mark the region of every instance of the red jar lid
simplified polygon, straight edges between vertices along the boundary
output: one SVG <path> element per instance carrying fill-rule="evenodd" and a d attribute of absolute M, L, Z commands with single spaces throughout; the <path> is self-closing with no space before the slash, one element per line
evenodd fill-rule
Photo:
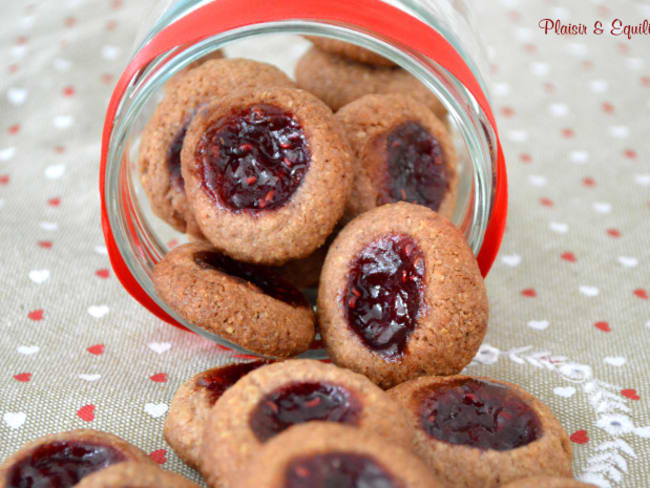
<path fill-rule="evenodd" d="M 114 90 L 108 107 L 103 130 L 99 188 L 101 200 L 102 227 L 110 260 L 116 275 L 128 292 L 139 302 L 159 318 L 173 325 L 184 328 L 158 305 L 138 283 L 120 253 L 109 222 L 105 197 L 105 174 L 109 144 L 117 110 L 128 86 L 135 76 L 156 57 L 180 46 L 191 45 L 216 34 L 251 25 L 290 20 L 305 20 L 341 24 L 376 33 L 384 38 L 406 46 L 433 60 L 460 81 L 473 96 L 487 117 L 496 137 L 497 165 L 493 205 L 482 245 L 477 257 L 480 270 L 486 276 L 496 257 L 504 234 L 507 211 L 507 179 L 505 161 L 494 115 L 478 81 L 461 56 L 448 41 L 431 27 L 405 12 L 379 0 L 327 0 L 267 0 L 261 9 L 258 0 L 221 0 L 211 2 L 181 18 L 161 31 L 139 50 L 122 74 Z M 133 211 L 126 188 L 123 188 L 127 213 Z M 131 235 L 136 236 L 135 229 L 130 229 Z"/>

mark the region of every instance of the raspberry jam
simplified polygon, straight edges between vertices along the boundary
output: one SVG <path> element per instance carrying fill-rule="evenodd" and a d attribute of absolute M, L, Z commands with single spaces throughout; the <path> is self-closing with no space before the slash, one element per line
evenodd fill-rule
<path fill-rule="evenodd" d="M 342 297 L 347 320 L 349 325 L 367 347 L 381 355 L 386 360 L 396 360 L 403 355 L 409 337 L 415 328 L 423 305 L 424 274 L 425 270 L 423 254 L 412 237 L 405 235 L 391 235 L 379 238 L 367 246 L 358 254 L 349 271 L 347 287 Z"/>
<path fill-rule="evenodd" d="M 293 306 L 308 306 L 307 298 L 295 287 L 291 283 L 276 275 L 271 269 L 267 267 L 240 262 L 232 259 L 216 251 L 202 251 L 194 253 L 193 259 L 197 265 L 204 269 L 213 269 L 219 271 L 239 280 L 249 283 L 260 289 L 265 294 Z"/>
<path fill-rule="evenodd" d="M 420 411 L 422 427 L 430 436 L 442 441 L 484 449 L 491 449 L 501 451 L 513 449 L 535 441 L 542 433 L 541 423 L 535 412 L 518 396 L 505 386 L 485 381 L 468 379 L 442 386 L 426 393 Z"/>
<path fill-rule="evenodd" d="M 333 452 L 331 453 L 314 455 L 297 458 L 288 465 L 285 472 L 284 488 L 402 488 L 401 483 L 397 483 L 386 469 L 369 456 L 359 454 L 342 452 Z"/>
<path fill-rule="evenodd" d="M 180 155 L 183 143 L 189 123 L 188 119 L 174 137 L 167 151 L 167 159 L 166 161 L 172 187 L 178 191 L 184 191 L 184 181 L 181 172 L 181 162 Z"/>
<path fill-rule="evenodd" d="M 203 388 L 209 392 L 209 400 L 210 404 L 214 404 L 228 388 L 235 384 L 238 380 L 250 372 L 260 367 L 271 363 L 271 361 L 258 360 L 250 362 L 233 364 L 226 366 L 212 369 L 208 371 L 196 381 L 196 386 Z"/>
<path fill-rule="evenodd" d="M 356 396 L 343 387 L 334 384 L 323 382 L 300 382 L 290 384 L 265 395 L 259 402 L 251 414 L 249 421 L 250 427 L 259 441 L 264 442 L 293 425 L 315 420 L 336 422 L 357 425 L 362 407 Z"/>
<path fill-rule="evenodd" d="M 308 169 L 311 157 L 306 137 L 298 120 L 290 113 L 272 105 L 258 104 L 231 115 L 221 118 L 205 131 L 196 149 L 196 159 L 200 164 L 200 173 L 203 189 L 213 200 L 234 211 L 246 210 L 254 212 L 279 208 L 289 200 L 301 184 Z"/>
<path fill-rule="evenodd" d="M 13 465 L 9 471 L 6 478 L 7 488 L 62 488 L 71 487 L 87 475 L 111 465 L 125 460 L 125 456 L 117 450 L 107 445 L 91 443 L 91 442 L 71 440 L 72 441 L 58 441 L 39 446 L 26 457 Z"/>
<path fill-rule="evenodd" d="M 448 189 L 448 181 L 449 177 L 444 154 L 438 140 L 424 127 L 419 123 L 411 121 L 403 124 L 393 129 L 387 138 L 387 178 L 385 186 L 381 194 L 381 204 L 399 201 L 406 201 L 423 205 L 437 211 Z"/>

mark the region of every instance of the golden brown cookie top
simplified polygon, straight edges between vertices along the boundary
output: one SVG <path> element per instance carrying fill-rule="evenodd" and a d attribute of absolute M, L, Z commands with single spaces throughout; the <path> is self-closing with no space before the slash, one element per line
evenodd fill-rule
<path fill-rule="evenodd" d="M 376 66 L 395 67 L 395 63 L 380 55 L 372 51 L 351 43 L 330 38 L 315 36 L 306 36 L 306 38 L 314 44 L 317 48 L 332 54 L 338 55 L 348 59 Z"/>
<path fill-rule="evenodd" d="M 503 488 L 591 488 L 595 488 L 595 485 L 581 482 L 571 478 L 551 477 L 529 477 L 522 479 L 503 485 Z"/>
<path fill-rule="evenodd" d="M 199 488 L 198 485 L 178 474 L 164 470 L 155 465 L 130 462 L 126 462 L 111 466 L 101 471 L 92 474 L 84 478 L 80 483 L 74 486 L 80 488 Z"/>

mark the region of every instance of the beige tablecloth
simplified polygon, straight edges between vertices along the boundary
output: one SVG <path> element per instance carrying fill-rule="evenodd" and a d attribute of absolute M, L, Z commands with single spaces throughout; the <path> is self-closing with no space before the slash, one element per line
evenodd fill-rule
<path fill-rule="evenodd" d="M 476 0 L 472 2 L 492 66 L 491 91 L 508 162 L 511 194 L 508 228 L 499 257 L 487 280 L 491 309 L 490 328 L 482 349 L 466 372 L 510 380 L 525 387 L 549 405 L 572 436 L 576 476 L 606 486 L 650 486 L 650 430 L 648 353 L 650 332 L 650 35 L 628 39 L 609 35 L 574 37 L 544 36 L 537 26 L 541 18 L 587 23 L 618 17 L 633 25 L 650 18 L 650 3 L 635 1 Z M 31 438 L 56 431 L 86 427 L 112 431 L 146 450 L 167 468 L 198 480 L 197 474 L 183 465 L 162 439 L 162 425 L 170 400 L 181 383 L 197 371 L 229 361 L 231 356 L 206 340 L 163 324 L 137 304 L 122 288 L 110 269 L 100 227 L 97 185 L 100 134 L 107 98 L 129 55 L 147 3 L 112 0 L 63 0 L 46 2 L 6 1 L 0 21 L 0 303 L 0 388 L 0 458 L 4 458 Z"/>

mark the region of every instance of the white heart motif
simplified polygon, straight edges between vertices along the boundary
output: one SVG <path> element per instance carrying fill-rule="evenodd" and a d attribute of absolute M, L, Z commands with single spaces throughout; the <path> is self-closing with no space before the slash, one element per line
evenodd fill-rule
<path fill-rule="evenodd" d="M 21 354 L 27 355 L 31 355 L 36 353 L 38 352 L 40 348 L 39 347 L 34 345 L 30 346 L 21 345 L 16 348 L 17 352 Z"/>
<path fill-rule="evenodd" d="M 559 103 L 555 103 L 557 104 L 552 104 L 549 106 L 549 110 L 552 115 L 556 117 L 562 117 L 566 116 L 569 112 L 569 107 L 565 104 Z"/>
<path fill-rule="evenodd" d="M 61 58 L 55 58 L 53 62 L 54 67 L 57 71 L 61 72 L 66 71 L 70 68 L 71 64 L 71 62 L 65 59 Z"/>
<path fill-rule="evenodd" d="M 27 46 L 23 44 L 19 45 L 14 45 L 11 49 L 11 55 L 16 58 L 22 58 L 26 55 L 27 51 Z"/>
<path fill-rule="evenodd" d="M 104 45 L 101 49 L 101 54 L 104 59 L 109 60 L 113 60 L 117 58 L 119 56 L 120 50 L 118 47 L 111 45 Z"/>
<path fill-rule="evenodd" d="M 535 63 L 531 63 L 530 68 L 532 73 L 537 76 L 544 76 L 549 73 L 550 68 L 548 64 L 547 63 L 537 62 L 533 62 Z"/>
<path fill-rule="evenodd" d="M 643 186 L 650 186 L 650 174 L 640 174 L 635 176 L 635 180 L 636 184 Z"/>
<path fill-rule="evenodd" d="M 145 412 L 152 416 L 152 417 L 157 418 L 163 415 L 167 412 L 168 408 L 167 404 L 161 403 L 156 404 L 152 403 L 145 403 L 144 408 Z"/>
<path fill-rule="evenodd" d="M 63 176 L 63 175 L 65 171 L 65 165 L 61 164 L 57 164 L 59 165 L 54 165 L 48 166 L 45 170 L 45 176 L 49 179 L 57 179 Z"/>
<path fill-rule="evenodd" d="M 557 233 L 563 234 L 568 232 L 569 228 L 568 224 L 564 223 L 554 222 L 550 222 L 549 227 L 551 230 Z"/>
<path fill-rule="evenodd" d="M 78 377 L 83 380 L 91 382 L 95 381 L 99 379 L 100 379 L 101 375 L 97 374 L 79 374 Z"/>
<path fill-rule="evenodd" d="M 94 251 L 98 254 L 103 255 L 107 255 L 108 253 L 106 246 L 100 245 L 102 246 L 95 246 Z"/>
<path fill-rule="evenodd" d="M 521 261 L 521 256 L 517 255 L 518 254 L 515 254 L 511 255 L 505 255 L 501 257 L 501 261 L 505 264 L 512 267 L 515 267 L 519 265 Z"/>
<path fill-rule="evenodd" d="M 50 276 L 50 271 L 46 269 L 42 269 L 40 270 L 33 270 L 29 272 L 29 276 L 30 280 L 37 284 L 41 284 L 48 280 Z"/>
<path fill-rule="evenodd" d="M 596 93 L 601 93 L 607 91 L 608 87 L 608 85 L 607 81 L 600 79 L 595 80 L 591 81 L 590 86 L 591 86 L 591 90 Z"/>
<path fill-rule="evenodd" d="M 628 137 L 629 133 L 629 128 L 626 126 L 610 126 L 609 130 L 612 137 L 619 138 L 624 138 Z"/>
<path fill-rule="evenodd" d="M 15 147 L 6 147 L 8 148 L 1 149 L 0 152 L 0 161 L 7 161 L 11 159 L 14 156 L 15 152 Z"/>
<path fill-rule="evenodd" d="M 73 124 L 74 120 L 74 118 L 70 115 L 57 115 L 53 120 L 53 124 L 55 128 L 60 129 L 64 129 L 68 128 Z"/>
<path fill-rule="evenodd" d="M 593 202 L 593 207 L 596 212 L 604 214 L 607 214 L 611 212 L 612 208 L 611 204 L 607 202 L 595 202 L 594 204 Z"/>
<path fill-rule="evenodd" d="M 590 297 L 594 297 L 599 295 L 599 290 L 597 287 L 582 285 L 579 288 L 580 293 L 581 293 L 586 296 Z"/>
<path fill-rule="evenodd" d="M 621 256 L 617 258 L 618 262 L 623 266 L 627 268 L 632 268 L 637 266 L 638 265 L 638 261 L 636 258 L 632 257 L 625 256 Z"/>
<path fill-rule="evenodd" d="M 642 68 L 644 64 L 644 60 L 640 58 L 634 58 L 630 57 L 625 59 L 625 64 L 628 69 L 634 70 L 638 70 Z"/>
<path fill-rule="evenodd" d="M 568 45 L 569 51 L 572 55 L 576 56 L 581 57 L 585 56 L 588 52 L 588 49 L 586 45 L 581 43 L 572 43 Z"/>
<path fill-rule="evenodd" d="M 545 330 L 550 325 L 549 321 L 545 320 L 538 321 L 534 320 L 530 320 L 527 325 L 531 328 L 538 330 Z"/>
<path fill-rule="evenodd" d="M 509 84 L 505 83 L 496 83 L 493 87 L 492 93 L 496 96 L 507 96 L 510 92 L 510 88 Z"/>
<path fill-rule="evenodd" d="M 539 187 L 544 186 L 545 186 L 547 182 L 547 178 L 543 176 L 539 175 L 530 175 L 528 179 L 531 185 Z"/>
<path fill-rule="evenodd" d="M 617 356 L 608 356 L 604 358 L 604 362 L 610 365 L 618 367 L 622 366 L 626 363 L 626 359 L 625 357 Z"/>
<path fill-rule="evenodd" d="M 39 225 L 43 230 L 50 231 L 56 231 L 58 228 L 58 224 L 54 222 L 48 222 L 44 221 L 39 223 Z"/>
<path fill-rule="evenodd" d="M 588 162 L 589 160 L 589 154 L 587 151 L 578 150 L 570 152 L 569 157 L 570 161 L 575 164 L 584 164 Z"/>
<path fill-rule="evenodd" d="M 148 344 L 148 347 L 153 351 L 159 354 L 161 354 L 167 351 L 171 348 L 171 344 L 169 343 L 164 342 L 164 343 L 153 342 Z"/>
<path fill-rule="evenodd" d="M 17 429 L 21 427 L 24 423 L 26 419 L 26 414 L 23 412 L 6 412 L 3 416 L 4 421 L 10 428 Z"/>
<path fill-rule="evenodd" d="M 572 396 L 576 393 L 576 389 L 573 387 L 570 386 L 566 387 L 554 387 L 553 392 L 557 395 L 566 398 L 568 398 Z"/>
<path fill-rule="evenodd" d="M 13 87 L 7 91 L 7 97 L 10 103 L 17 106 L 23 104 L 27 98 L 28 92 L 26 89 Z"/>
<path fill-rule="evenodd" d="M 528 138 L 528 132 L 524 130 L 512 130 L 508 132 L 508 137 L 511 141 L 516 142 L 524 142 L 529 139 Z"/>
<path fill-rule="evenodd" d="M 109 311 L 109 307 L 106 305 L 91 305 L 93 306 L 89 306 L 87 310 L 89 314 L 95 318 L 101 318 L 105 316 Z"/>

